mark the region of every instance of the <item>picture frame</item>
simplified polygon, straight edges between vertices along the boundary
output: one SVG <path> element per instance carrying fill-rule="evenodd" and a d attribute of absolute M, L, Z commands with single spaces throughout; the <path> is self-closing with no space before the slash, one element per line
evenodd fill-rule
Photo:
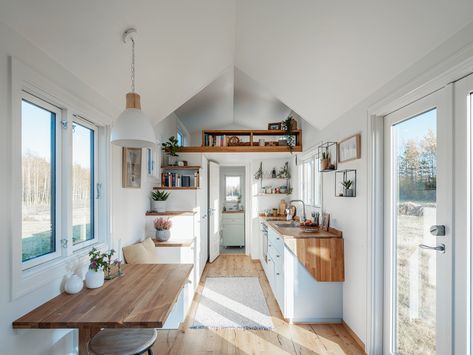
<path fill-rule="evenodd" d="M 344 139 L 337 144 L 337 149 L 338 163 L 342 163 L 362 158 L 361 157 L 361 134 L 356 134 L 351 136 Z"/>
<path fill-rule="evenodd" d="M 322 213 L 322 224 L 321 229 L 328 232 L 330 227 L 330 214 L 328 213 Z"/>
<path fill-rule="evenodd" d="M 122 188 L 141 188 L 142 172 L 142 148 L 132 148 L 122 147 Z"/>
<path fill-rule="evenodd" d="M 274 123 L 269 123 L 268 126 L 268 130 L 281 130 L 281 122 L 278 122 Z"/>

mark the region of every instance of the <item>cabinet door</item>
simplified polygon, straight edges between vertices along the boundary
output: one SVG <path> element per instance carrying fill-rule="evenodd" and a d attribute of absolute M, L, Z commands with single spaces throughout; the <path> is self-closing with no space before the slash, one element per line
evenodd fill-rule
<path fill-rule="evenodd" d="M 226 246 L 244 246 L 244 226 L 242 225 L 224 225 L 223 232 L 223 245 Z"/>

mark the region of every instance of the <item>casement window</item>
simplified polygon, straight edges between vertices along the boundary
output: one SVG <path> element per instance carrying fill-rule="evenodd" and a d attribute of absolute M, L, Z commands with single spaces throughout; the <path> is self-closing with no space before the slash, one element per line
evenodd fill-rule
<path fill-rule="evenodd" d="M 21 255 L 22 269 L 26 270 L 44 263 L 72 255 L 75 252 L 98 242 L 98 213 L 96 193 L 98 170 L 98 127 L 87 120 L 76 115 L 66 114 L 64 110 L 23 91 L 21 103 L 21 233 Z"/>
<path fill-rule="evenodd" d="M 177 142 L 178 146 L 183 146 L 184 144 L 184 139 L 182 131 L 179 128 L 177 131 Z"/>
<path fill-rule="evenodd" d="M 314 155 L 311 156 L 303 160 L 300 169 L 300 185 L 301 197 L 308 206 L 321 207 L 322 202 L 321 199 L 321 182 L 320 173 L 318 168 L 319 164 L 318 158 Z"/>

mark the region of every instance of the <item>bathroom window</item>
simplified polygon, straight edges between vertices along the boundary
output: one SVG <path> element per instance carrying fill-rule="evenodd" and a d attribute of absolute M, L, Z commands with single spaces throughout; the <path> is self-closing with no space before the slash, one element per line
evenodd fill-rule
<path fill-rule="evenodd" d="M 240 202 L 241 198 L 241 177 L 239 176 L 226 176 L 225 179 L 225 201 L 228 202 L 236 202 L 236 203 Z"/>

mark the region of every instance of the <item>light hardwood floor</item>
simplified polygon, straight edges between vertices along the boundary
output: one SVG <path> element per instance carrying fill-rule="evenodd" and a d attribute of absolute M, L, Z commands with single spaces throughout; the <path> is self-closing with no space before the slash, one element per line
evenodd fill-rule
<path fill-rule="evenodd" d="M 341 324 L 292 325 L 285 322 L 260 264 L 252 261 L 247 255 L 222 255 L 211 264 L 207 264 L 191 308 L 187 317 L 180 330 L 159 330 L 157 340 L 153 348 L 154 354 L 242 354 L 336 354 L 364 354 L 364 352 Z M 273 318 L 274 329 L 270 331 L 265 330 L 223 329 L 219 330 L 189 329 L 193 322 L 199 300 L 206 278 L 213 276 L 255 276 L 259 278 L 270 312 Z"/>

